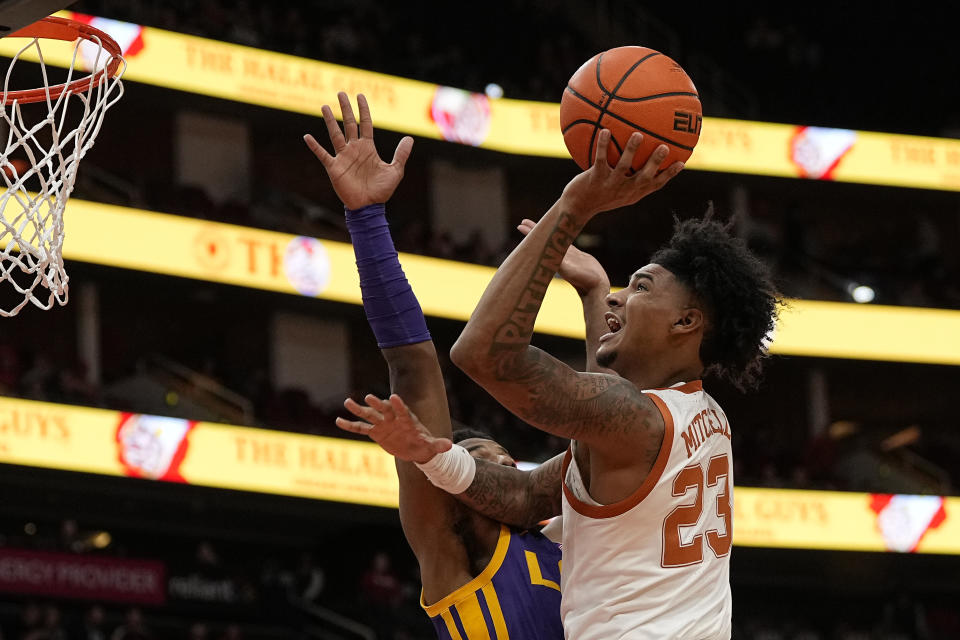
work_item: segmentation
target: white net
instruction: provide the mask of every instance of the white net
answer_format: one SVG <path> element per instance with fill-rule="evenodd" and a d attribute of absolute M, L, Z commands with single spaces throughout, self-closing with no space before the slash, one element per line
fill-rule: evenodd
<path fill-rule="evenodd" d="M 106 73 L 116 58 L 94 34 L 75 41 L 64 84 L 68 87 L 60 93 L 61 85 L 51 83 L 41 47 L 64 44 L 43 38 L 28 39 L 10 61 L 3 85 L 0 134 L 6 133 L 6 142 L 0 156 L 0 285 L 0 316 L 14 316 L 29 302 L 46 311 L 55 303 L 66 305 L 68 298 L 68 280 L 62 254 L 64 235 L 64 210 L 75 183 L 79 162 L 93 145 L 108 109 L 123 96 L 121 79 L 124 64 L 120 56 L 116 74 Z M 10 87 L 12 74 L 22 57 L 38 61 L 42 82 L 41 90 L 31 97 L 21 96 Z M 81 64 L 91 71 L 82 71 Z"/>

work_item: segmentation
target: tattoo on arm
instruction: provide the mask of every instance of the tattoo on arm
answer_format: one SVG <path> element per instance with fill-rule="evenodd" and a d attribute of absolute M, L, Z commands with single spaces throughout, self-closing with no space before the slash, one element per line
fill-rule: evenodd
<path fill-rule="evenodd" d="M 524 420 L 543 427 L 563 437 L 579 439 L 586 435 L 620 435 L 636 429 L 650 414 L 640 401 L 642 395 L 631 382 L 614 375 L 602 374 L 586 374 L 578 372 L 538 348 L 528 347 L 500 357 L 497 363 L 496 376 L 498 381 L 523 385 L 526 392 L 508 407 Z"/>
<path fill-rule="evenodd" d="M 563 437 L 578 438 L 584 428 L 596 436 L 598 428 L 612 434 L 631 429 L 644 412 L 637 400 L 639 393 L 630 382 L 611 375 L 584 376 L 542 351 L 530 346 L 535 320 L 551 280 L 559 269 L 565 253 L 579 231 L 579 225 L 566 213 L 560 215 L 540 256 L 537 265 L 520 295 L 508 319 L 496 329 L 489 353 L 494 363 L 493 377 L 496 381 L 526 386 L 523 395 L 505 404 L 523 419 L 538 425 L 557 427 Z"/>
<path fill-rule="evenodd" d="M 504 523 L 525 528 L 531 527 L 543 520 L 559 514 L 560 510 L 562 455 L 558 455 L 531 472 L 520 471 L 514 468 L 482 460 L 476 460 L 477 471 L 473 482 L 468 489 L 456 497 L 473 509 L 489 517 Z"/>
<path fill-rule="evenodd" d="M 549 284 L 559 270 L 565 253 L 579 232 L 579 228 L 568 214 L 564 213 L 559 218 L 539 258 L 536 266 L 507 320 L 495 330 L 494 341 L 491 348 L 491 355 L 495 354 L 503 348 L 509 348 L 528 344 L 532 335 L 536 317 L 544 299 Z"/>

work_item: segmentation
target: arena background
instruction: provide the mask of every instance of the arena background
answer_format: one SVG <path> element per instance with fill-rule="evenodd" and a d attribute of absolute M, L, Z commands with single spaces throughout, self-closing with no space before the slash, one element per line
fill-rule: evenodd
<path fill-rule="evenodd" d="M 709 201 L 772 266 L 792 305 L 790 323 L 779 328 L 762 389 L 746 397 L 716 382 L 707 385 L 731 416 L 738 488 L 732 573 L 735 639 L 960 638 L 960 499 L 953 497 L 960 453 L 954 393 L 960 384 L 960 266 L 956 249 L 960 224 L 960 122 L 951 26 L 932 11 L 890 15 L 834 6 L 829 13 L 763 6 L 690 6 L 514 0 L 480 8 L 432 3 L 83 0 L 66 9 L 132 24 L 99 23 L 122 42 L 130 65 L 124 99 L 110 112 L 94 149 L 83 162 L 66 221 L 71 304 L 46 313 L 29 307 L 0 331 L 0 638 L 420 639 L 433 637 L 418 601 L 417 567 L 398 526 L 391 462 L 333 427 L 344 396 L 387 390 L 386 370 L 361 311 L 340 205 L 301 137 L 309 131 L 324 139 L 318 108 L 343 89 L 369 96 L 381 152 L 388 155 L 404 133 L 417 136 L 406 176 L 387 210 L 400 251 L 443 261 L 402 257 L 441 355 L 447 352 L 494 267 L 518 240 L 515 223 L 545 212 L 577 168 L 563 153 L 552 119 L 566 78 L 593 53 L 625 43 L 659 48 L 682 63 L 702 92 L 704 135 L 687 171 L 641 205 L 591 222 L 579 245 L 599 256 L 617 286 L 669 235 L 673 217 L 701 216 Z M 536 464 L 565 445 L 520 423 L 447 362 L 443 363 L 455 418 L 490 430 L 518 458 Z M 574 296 L 559 286 L 537 344 L 582 367 L 581 321 Z M 30 83 L 30 66 L 13 79 Z"/>

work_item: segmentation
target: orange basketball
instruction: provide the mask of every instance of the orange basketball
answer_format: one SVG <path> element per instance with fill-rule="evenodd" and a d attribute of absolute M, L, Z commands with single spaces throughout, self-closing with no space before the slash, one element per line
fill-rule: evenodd
<path fill-rule="evenodd" d="M 22 159 L 16 158 L 2 163 L 2 169 L 9 180 L 15 180 L 15 177 L 23 176 L 27 171 L 30 165 Z"/>
<path fill-rule="evenodd" d="M 560 114 L 561 128 L 568 151 L 582 170 L 593 164 L 599 131 L 605 127 L 612 132 L 607 159 L 612 167 L 616 164 L 627 141 L 634 131 L 640 131 L 644 137 L 632 163 L 634 169 L 640 168 L 658 145 L 665 144 L 671 149 L 660 170 L 677 161 L 687 161 L 699 138 L 702 121 L 702 108 L 696 88 L 684 70 L 672 59 L 652 49 L 636 46 L 623 46 L 596 55 L 585 63 L 573 74 L 562 96 Z"/>

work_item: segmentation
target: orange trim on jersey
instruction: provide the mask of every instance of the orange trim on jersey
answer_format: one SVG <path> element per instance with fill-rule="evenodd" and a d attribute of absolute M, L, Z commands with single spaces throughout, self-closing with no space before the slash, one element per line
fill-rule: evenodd
<path fill-rule="evenodd" d="M 673 445 L 674 431 L 674 424 L 671 412 L 661 398 L 653 394 L 646 394 L 655 404 L 663 417 L 664 425 L 664 435 L 660 450 L 653 466 L 641 485 L 635 492 L 623 500 L 609 505 L 595 505 L 589 504 L 577 498 L 569 488 L 566 482 L 567 471 L 572 457 L 572 442 L 565 455 L 562 468 L 562 486 L 563 492 L 568 502 L 575 511 L 584 516 L 596 519 L 615 517 L 625 513 L 637 505 L 650 493 L 661 477 L 666 466 Z M 700 384 L 702 388 L 700 381 L 686 383 L 683 387 Z"/>
<path fill-rule="evenodd" d="M 428 605 L 424 602 L 423 594 L 421 590 L 420 604 L 429 617 L 433 618 L 475 593 L 491 581 L 494 575 L 500 568 L 506 556 L 511 537 L 510 529 L 506 525 L 501 525 L 501 529 L 496 547 L 490 561 L 480 574 L 434 604 Z"/>
<path fill-rule="evenodd" d="M 668 390 L 679 391 L 688 394 L 703 391 L 703 387 L 702 380 L 696 380 L 684 383 L 682 385 L 671 387 L 657 388 L 653 390 Z"/>

